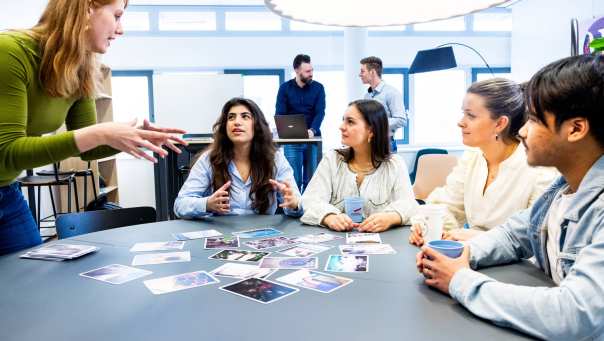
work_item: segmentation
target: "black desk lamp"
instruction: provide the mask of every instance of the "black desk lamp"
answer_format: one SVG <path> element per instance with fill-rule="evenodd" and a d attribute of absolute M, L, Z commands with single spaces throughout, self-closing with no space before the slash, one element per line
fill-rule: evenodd
<path fill-rule="evenodd" d="M 485 59 L 477 50 L 465 44 L 452 42 L 440 45 L 435 48 L 426 50 L 420 50 L 416 55 L 409 70 L 409 74 L 411 74 L 455 68 L 457 65 L 454 54 L 453 49 L 450 45 L 462 46 L 468 48 L 477 54 L 482 60 L 492 75 L 494 76 L 493 72 L 487 61 Z"/>

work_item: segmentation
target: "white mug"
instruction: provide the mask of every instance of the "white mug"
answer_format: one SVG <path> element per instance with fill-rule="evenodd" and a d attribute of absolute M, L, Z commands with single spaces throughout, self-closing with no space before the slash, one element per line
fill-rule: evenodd
<path fill-rule="evenodd" d="M 444 221 L 444 217 L 447 211 L 446 205 L 436 204 L 428 204 L 419 206 L 413 218 L 414 223 L 418 224 L 421 229 L 423 238 L 425 242 L 429 242 L 433 240 L 438 240 L 442 239 Z"/>

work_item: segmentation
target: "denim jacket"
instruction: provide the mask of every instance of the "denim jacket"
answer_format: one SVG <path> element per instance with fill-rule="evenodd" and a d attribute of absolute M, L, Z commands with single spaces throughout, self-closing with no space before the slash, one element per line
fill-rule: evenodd
<path fill-rule="evenodd" d="M 501 283 L 485 275 L 469 269 L 460 270 L 453 277 L 449 286 L 450 294 L 474 314 L 482 318 L 490 320 L 499 325 L 515 328 L 537 337 L 550 340 L 604 340 L 604 155 L 594 164 L 586 174 L 563 217 L 562 230 L 566 229 L 566 236 L 558 259 L 551 263 L 562 271 L 562 279 L 558 287 L 530 287 Z M 529 208 L 513 216 L 504 224 L 469 241 L 471 257 L 470 261 L 472 269 L 516 261 L 534 256 L 538 267 L 551 277 L 546 247 L 547 235 L 547 213 L 558 192 L 567 185 L 562 176 Z"/>

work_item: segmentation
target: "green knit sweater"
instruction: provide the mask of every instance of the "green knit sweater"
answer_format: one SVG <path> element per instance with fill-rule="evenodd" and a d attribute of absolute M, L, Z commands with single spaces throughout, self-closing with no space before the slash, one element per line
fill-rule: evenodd
<path fill-rule="evenodd" d="M 96 124 L 96 109 L 94 100 L 89 98 L 73 99 L 51 97 L 44 92 L 39 81 L 38 75 L 41 53 L 36 41 L 24 33 L 16 32 L 0 32 L 0 186 L 9 185 L 24 170 L 54 163 L 73 156 L 79 156 L 85 161 L 113 155 L 118 151 L 106 146 L 98 147 L 81 155 L 75 143 L 73 130 Z M 57 130 L 64 122 L 68 131 L 57 134 L 41 136 Z"/>

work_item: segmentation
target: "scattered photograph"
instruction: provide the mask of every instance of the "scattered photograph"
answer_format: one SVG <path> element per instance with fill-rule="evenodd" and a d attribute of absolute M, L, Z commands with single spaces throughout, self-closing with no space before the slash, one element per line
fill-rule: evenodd
<path fill-rule="evenodd" d="M 318 254 L 327 250 L 331 248 L 331 246 L 327 246 L 314 244 L 305 244 L 303 243 L 280 250 L 278 252 L 285 255 L 292 257 L 309 257 Z"/>
<path fill-rule="evenodd" d="M 339 246 L 341 254 L 356 254 L 360 255 L 369 254 L 394 254 L 397 252 L 388 244 L 353 244 L 349 245 L 341 245 Z"/>
<path fill-rule="evenodd" d="M 189 251 L 185 251 L 181 252 L 172 252 L 164 253 L 148 254 L 144 254 L 136 255 L 133 260 L 131 265 L 134 266 L 159 264 L 179 262 L 187 262 L 191 260 Z"/>
<path fill-rule="evenodd" d="M 302 269 L 276 279 L 276 280 L 284 283 L 324 293 L 330 293 L 351 283 L 354 280 L 347 278 L 306 269 Z"/>
<path fill-rule="evenodd" d="M 46 245 L 21 255 L 20 258 L 24 258 L 48 260 L 61 261 L 63 260 L 74 259 L 99 250 L 99 247 L 88 245 L 66 244 L 57 244 Z"/>
<path fill-rule="evenodd" d="M 154 242 L 136 243 L 130 250 L 130 252 L 135 252 L 158 251 L 182 250 L 184 246 L 184 241 L 169 241 L 165 242 Z"/>
<path fill-rule="evenodd" d="M 316 269 L 318 265 L 318 257 L 265 257 L 261 261 L 260 268 L 283 269 Z"/>
<path fill-rule="evenodd" d="M 220 289 L 234 294 L 243 297 L 247 298 L 260 303 L 267 304 L 272 303 L 287 296 L 291 295 L 299 291 L 299 289 L 291 287 L 274 282 L 263 279 L 255 278 L 250 278 L 248 279 L 244 279 L 235 283 L 220 287 Z"/>
<path fill-rule="evenodd" d="M 205 271 L 197 271 L 195 272 L 185 273 L 177 275 L 148 280 L 143 282 L 146 287 L 154 294 L 163 294 L 188 289 L 207 285 L 217 283 L 220 281 Z"/>
<path fill-rule="evenodd" d="M 270 227 L 268 228 L 262 228 L 246 230 L 245 231 L 233 232 L 232 234 L 240 237 L 241 238 L 247 239 L 254 238 L 263 238 L 270 237 L 282 234 L 282 232 L 274 228 Z"/>
<path fill-rule="evenodd" d="M 226 236 L 224 237 L 210 237 L 205 239 L 205 249 L 230 248 L 238 248 L 240 244 L 239 241 L 239 237 L 232 237 Z"/>
<path fill-rule="evenodd" d="M 171 235 L 176 239 L 180 241 L 192 240 L 197 239 L 220 236 L 223 234 L 213 229 L 209 230 L 203 230 L 190 232 L 180 233 L 175 233 Z"/>
<path fill-rule="evenodd" d="M 325 271 L 340 272 L 368 272 L 368 256 L 364 255 L 330 255 L 328 259 L 325 267 Z"/>
<path fill-rule="evenodd" d="M 257 262 L 266 256 L 270 254 L 270 252 L 253 251 L 237 250 L 222 250 L 217 253 L 209 257 L 209 259 L 213 259 L 230 261 L 245 262 Z"/>
<path fill-rule="evenodd" d="M 249 247 L 257 250 L 270 249 L 268 248 L 283 247 L 297 243 L 291 239 L 287 237 L 282 236 L 280 237 L 275 237 L 256 240 L 245 242 L 244 244 Z"/>
<path fill-rule="evenodd" d="M 295 242 L 302 243 L 308 243 L 315 244 L 329 242 L 329 241 L 343 239 L 343 237 L 337 235 L 326 233 L 319 233 L 317 234 L 310 234 L 299 236 L 291 239 L 295 241 Z"/>
<path fill-rule="evenodd" d="M 346 243 L 349 244 L 378 244 L 382 242 L 379 233 L 347 233 L 346 236 Z"/>
<path fill-rule="evenodd" d="M 88 271 L 80 274 L 81 276 L 113 284 L 121 284 L 152 274 L 151 271 L 139 269 L 119 264 L 113 264 Z"/>
<path fill-rule="evenodd" d="M 211 275 L 217 276 L 237 278 L 241 279 L 253 277 L 260 278 L 266 278 L 276 271 L 276 269 L 272 269 L 260 268 L 256 265 L 236 263 L 226 263 L 217 268 L 210 272 Z"/>

